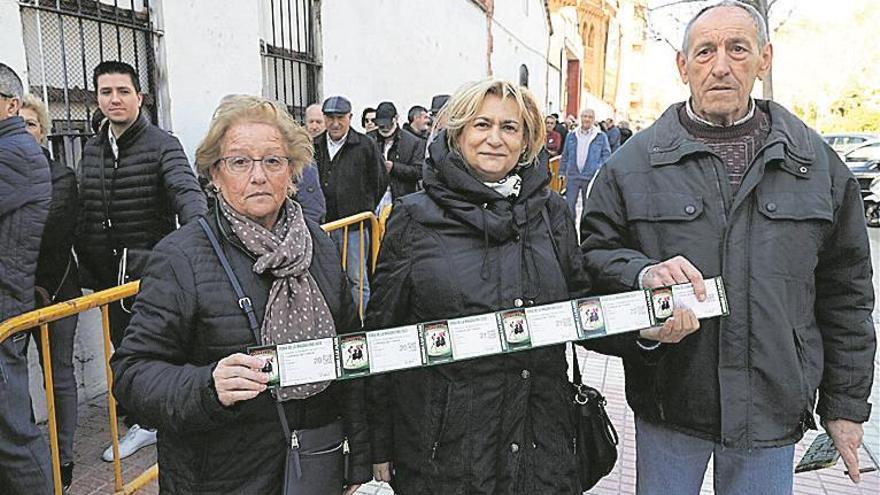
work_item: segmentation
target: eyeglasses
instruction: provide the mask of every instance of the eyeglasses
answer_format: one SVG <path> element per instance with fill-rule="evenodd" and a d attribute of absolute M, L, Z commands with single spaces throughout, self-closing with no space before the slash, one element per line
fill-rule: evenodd
<path fill-rule="evenodd" d="M 261 162 L 265 172 L 269 174 L 279 173 L 285 170 L 291 162 L 289 157 L 270 155 L 259 159 L 255 159 L 245 156 L 236 156 L 222 157 L 215 162 L 215 165 L 221 162 L 225 164 L 227 170 L 232 174 L 237 175 L 250 174 L 256 162 Z"/>

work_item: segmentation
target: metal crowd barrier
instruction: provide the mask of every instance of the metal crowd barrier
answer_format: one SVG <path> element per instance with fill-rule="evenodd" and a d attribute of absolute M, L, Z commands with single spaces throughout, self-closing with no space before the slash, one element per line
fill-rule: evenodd
<path fill-rule="evenodd" d="M 559 171 L 561 159 L 560 155 L 550 159 L 548 164 L 551 178 L 549 185 L 550 189 L 561 194 L 564 190 L 565 186 L 565 178 L 559 175 Z"/>
<path fill-rule="evenodd" d="M 137 295 L 140 281 L 133 282 L 32 311 L 0 322 L 0 343 L 16 334 L 39 327 L 41 334 L 41 347 L 44 362 L 43 371 L 48 413 L 48 427 L 54 491 L 55 495 L 62 495 L 58 434 L 55 413 L 55 398 L 49 334 L 49 323 L 96 308 L 101 309 L 105 369 L 108 393 L 108 409 L 114 459 L 114 495 L 130 495 L 158 478 L 158 465 L 155 464 L 126 484 L 122 477 L 121 461 L 119 457 L 119 435 L 116 412 L 116 402 L 112 393 L 113 377 L 109 362 L 112 355 L 109 320 L 109 304 Z M 364 225 L 368 222 L 372 230 L 370 253 L 371 271 L 375 269 L 383 229 L 375 215 L 369 212 L 365 212 L 322 225 L 327 233 L 343 229 L 342 264 L 344 270 L 348 249 L 347 234 L 350 227 L 357 225 L 361 241 L 358 259 L 361 266 L 367 262 L 364 250 Z M 363 318 L 363 294 L 361 289 L 359 309 Z M 364 270 L 359 270 L 362 278 Z"/>

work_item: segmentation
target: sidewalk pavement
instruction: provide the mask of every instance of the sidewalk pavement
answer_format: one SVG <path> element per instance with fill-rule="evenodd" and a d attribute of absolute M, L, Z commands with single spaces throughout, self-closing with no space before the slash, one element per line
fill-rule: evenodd
<path fill-rule="evenodd" d="M 623 368 L 620 360 L 581 350 L 585 381 L 602 390 L 608 401 L 607 410 L 620 436 L 619 459 L 614 471 L 588 493 L 602 495 L 635 494 L 635 448 L 633 415 L 625 401 Z M 101 462 L 100 454 L 109 443 L 106 396 L 102 396 L 80 408 L 80 422 L 76 435 L 76 467 L 70 495 L 113 494 L 113 464 Z M 860 485 L 853 485 L 844 474 L 841 463 L 835 468 L 796 475 L 794 494 L 799 495 L 877 495 L 880 491 L 880 473 L 865 474 Z M 155 447 L 148 447 L 123 462 L 123 480 L 129 481 L 153 464 L 156 458 Z M 372 483 L 361 488 L 358 495 L 393 495 L 392 490 L 385 484 Z M 879 453 L 880 429 L 875 418 L 866 428 L 866 441 L 875 446 L 874 452 Z M 796 447 L 796 460 L 800 458 L 818 432 L 812 431 Z M 713 494 L 711 466 L 700 494 Z M 880 381 L 876 377 L 872 402 L 880 405 Z M 137 493 L 150 495 L 158 493 L 158 485 L 154 482 Z"/>

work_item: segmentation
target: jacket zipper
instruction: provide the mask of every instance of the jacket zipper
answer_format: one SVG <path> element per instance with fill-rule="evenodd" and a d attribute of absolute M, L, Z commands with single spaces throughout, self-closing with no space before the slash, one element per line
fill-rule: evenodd
<path fill-rule="evenodd" d="M 449 399 L 450 393 L 449 389 L 450 385 L 447 385 L 446 390 L 446 399 L 441 410 L 440 423 L 439 429 L 431 448 L 431 460 L 435 460 L 437 455 L 437 450 L 440 445 L 440 441 L 445 431 L 447 420 L 447 411 L 449 404 Z"/>

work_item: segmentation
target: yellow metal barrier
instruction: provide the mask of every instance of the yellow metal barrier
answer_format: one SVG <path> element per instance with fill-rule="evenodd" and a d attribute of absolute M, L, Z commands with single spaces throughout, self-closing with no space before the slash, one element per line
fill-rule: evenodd
<path fill-rule="evenodd" d="M 550 183 L 549 185 L 550 189 L 555 191 L 561 194 L 565 187 L 565 178 L 559 175 L 559 171 L 561 159 L 560 155 L 550 159 L 548 164 L 550 175 Z"/>
<path fill-rule="evenodd" d="M 358 262 L 359 267 L 366 266 L 366 256 L 364 252 L 364 225 L 369 222 L 372 233 L 370 240 L 370 272 L 375 271 L 381 239 L 384 232 L 376 216 L 371 212 L 363 212 L 321 225 L 323 230 L 328 233 L 341 229 L 343 233 L 341 256 L 343 270 L 345 270 L 348 253 L 348 236 L 349 228 L 354 225 L 358 226 L 359 243 Z M 363 320 L 365 312 L 363 297 L 364 277 L 365 270 L 358 269 L 359 284 L 358 301 L 359 316 Z"/>
<path fill-rule="evenodd" d="M 102 323 L 104 343 L 104 361 L 108 390 L 108 408 L 114 456 L 114 490 L 117 495 L 128 495 L 158 476 L 158 467 L 154 466 L 127 485 L 123 484 L 119 454 L 118 428 L 116 418 L 116 402 L 112 393 L 112 371 L 109 364 L 111 352 L 108 305 L 124 298 L 136 295 L 139 289 L 139 282 L 133 282 L 26 313 L 6 320 L 0 323 L 0 342 L 14 335 L 39 326 L 41 334 L 41 346 L 43 354 L 43 362 L 48 364 L 43 367 L 48 414 L 50 449 L 52 465 L 54 491 L 56 495 L 62 495 L 57 425 L 55 415 L 55 398 L 48 324 L 61 319 L 78 314 L 87 310 L 100 307 L 102 314 Z"/>
<path fill-rule="evenodd" d="M 158 478 L 158 465 L 155 464 L 129 482 L 124 484 L 119 456 L 119 436 L 116 412 L 116 402 L 112 393 L 113 377 L 109 362 L 112 355 L 108 305 L 137 294 L 140 282 L 136 281 L 29 312 L 0 322 L 0 343 L 17 334 L 39 326 L 41 334 L 41 345 L 44 363 L 51 363 L 51 356 L 48 324 L 95 308 L 100 308 L 104 346 L 104 361 L 108 392 L 108 409 L 114 459 L 114 495 L 130 495 Z M 383 229 L 375 215 L 368 211 L 322 225 L 326 232 L 343 229 L 342 265 L 344 269 L 347 253 L 347 233 L 351 226 L 358 225 L 361 241 L 364 237 L 364 224 L 369 222 L 373 233 L 370 248 L 370 269 L 375 270 Z M 55 410 L 54 384 L 51 364 L 43 367 L 48 414 L 50 449 L 52 464 L 54 493 L 62 495 L 58 438 Z M 360 242 L 359 264 L 366 264 L 363 242 Z M 359 306 L 361 318 L 364 310 L 360 301 Z M 364 270 L 360 270 L 362 278 Z"/>

